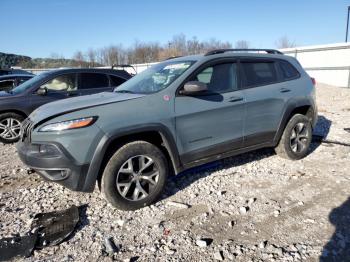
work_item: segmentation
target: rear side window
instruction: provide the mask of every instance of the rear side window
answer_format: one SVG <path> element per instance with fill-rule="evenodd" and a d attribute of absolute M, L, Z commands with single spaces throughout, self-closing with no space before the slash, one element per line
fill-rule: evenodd
<path fill-rule="evenodd" d="M 256 61 L 252 62 L 241 62 L 242 68 L 245 78 L 243 82 L 243 86 L 246 87 L 251 87 L 265 85 L 274 83 L 279 81 L 278 80 L 275 66 L 275 62 L 261 62 Z"/>
<path fill-rule="evenodd" d="M 126 81 L 126 80 L 120 77 L 115 76 L 111 75 L 110 76 L 111 82 L 111 86 L 114 86 L 115 87 L 120 85 Z"/>
<path fill-rule="evenodd" d="M 105 88 L 109 86 L 109 81 L 107 75 L 103 74 L 91 73 L 82 73 L 81 76 L 81 80 L 80 89 L 85 89 L 102 88 L 104 87 Z"/>
<path fill-rule="evenodd" d="M 283 80 L 287 80 L 291 79 L 296 78 L 299 76 L 299 73 L 289 62 L 285 61 L 281 61 L 280 60 L 279 65 Z"/>
<path fill-rule="evenodd" d="M 197 77 L 198 81 L 202 82 L 206 84 L 209 84 L 210 83 L 213 71 L 213 67 L 209 67 L 207 68 L 197 75 Z"/>

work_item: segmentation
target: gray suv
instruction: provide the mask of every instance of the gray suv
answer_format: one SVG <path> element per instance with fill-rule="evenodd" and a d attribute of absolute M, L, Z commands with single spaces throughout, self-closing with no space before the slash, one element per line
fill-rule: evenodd
<path fill-rule="evenodd" d="M 91 192 L 97 183 L 106 199 L 115 207 L 125 210 L 134 210 L 150 204 L 159 197 L 170 174 L 177 174 L 186 169 L 219 159 L 264 147 L 274 147 L 280 156 L 294 160 L 303 158 L 307 153 L 312 137 L 312 131 L 317 119 L 317 108 L 315 102 L 315 89 L 313 81 L 294 58 L 284 55 L 277 50 L 253 49 L 248 50 L 222 49 L 208 52 L 204 55 L 180 57 L 164 61 L 155 65 L 127 81 L 111 93 L 104 93 L 62 100 L 45 105 L 34 111 L 22 125 L 21 140 L 17 145 L 18 152 L 22 161 L 46 179 L 56 182 L 76 191 Z"/>

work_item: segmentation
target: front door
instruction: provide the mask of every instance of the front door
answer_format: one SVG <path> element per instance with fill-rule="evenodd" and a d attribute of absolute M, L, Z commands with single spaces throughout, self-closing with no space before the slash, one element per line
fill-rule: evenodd
<path fill-rule="evenodd" d="M 48 93 L 44 94 L 37 94 L 37 90 L 31 95 L 30 100 L 31 111 L 33 111 L 37 108 L 44 104 L 58 100 L 78 95 L 77 90 L 77 79 L 76 74 L 65 74 L 56 76 L 40 86 L 41 89 L 46 89 Z"/>
<path fill-rule="evenodd" d="M 189 81 L 199 81 L 207 84 L 208 90 L 203 93 L 194 96 L 178 95 L 175 100 L 176 129 L 177 137 L 177 143 L 182 162 L 186 163 L 212 156 L 241 147 L 243 142 L 243 138 L 244 100 L 243 91 L 238 89 L 237 72 L 237 64 L 234 60 L 230 62 L 219 63 L 208 66 L 192 77 Z"/>

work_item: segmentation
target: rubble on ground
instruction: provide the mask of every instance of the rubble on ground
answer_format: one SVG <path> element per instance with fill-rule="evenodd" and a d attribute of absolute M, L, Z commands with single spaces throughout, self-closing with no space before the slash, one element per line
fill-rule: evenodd
<path fill-rule="evenodd" d="M 97 188 L 92 194 L 73 192 L 59 185 L 45 182 L 36 174 L 27 174 L 28 169 L 19 161 L 14 145 L 0 145 L 0 238 L 13 237 L 13 232 L 29 232 L 34 218 L 35 214 L 66 209 L 73 205 L 78 206 L 85 205 L 85 209 L 81 216 L 75 233 L 65 241 L 55 246 L 48 246 L 40 250 L 35 250 L 28 261 L 48 260 L 53 261 L 156 261 L 251 261 L 312 261 L 345 256 L 346 250 L 350 250 L 350 232 L 346 218 L 350 217 L 350 175 L 350 147 L 340 144 L 322 143 L 315 141 L 311 146 L 310 154 L 306 158 L 299 161 L 289 161 L 276 156 L 271 148 L 248 153 L 220 161 L 199 169 L 190 170 L 170 180 L 161 200 L 151 206 L 134 211 L 120 211 L 113 208 L 103 198 Z M 343 128 L 349 128 L 350 118 L 350 90 L 319 86 L 317 90 L 319 114 L 319 120 L 315 133 L 323 136 L 327 139 L 349 144 L 350 134 Z"/>

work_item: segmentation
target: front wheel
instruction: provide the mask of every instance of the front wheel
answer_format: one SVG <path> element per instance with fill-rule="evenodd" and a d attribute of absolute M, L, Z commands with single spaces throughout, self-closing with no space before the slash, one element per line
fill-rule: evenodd
<path fill-rule="evenodd" d="M 102 192 L 107 200 L 116 208 L 124 210 L 134 210 L 149 205 L 159 198 L 163 190 L 168 172 L 168 166 L 166 158 L 159 148 L 152 144 L 144 141 L 135 141 L 125 145 L 116 151 L 107 164 L 102 177 L 101 186 Z"/>
<path fill-rule="evenodd" d="M 297 160 L 302 158 L 306 156 L 308 152 L 308 149 L 312 139 L 312 129 L 310 120 L 306 116 L 299 114 L 295 114 L 289 121 L 283 133 L 279 143 L 275 149 L 276 153 L 281 157 L 293 160 Z"/>
<path fill-rule="evenodd" d="M 20 136 L 20 132 L 21 124 L 24 119 L 22 116 L 15 113 L 2 113 L 4 114 L 0 114 L 0 142 L 2 142 L 6 144 L 13 143 L 17 142 L 19 140 Z"/>

